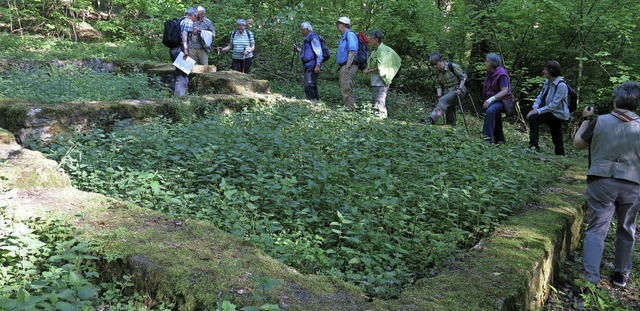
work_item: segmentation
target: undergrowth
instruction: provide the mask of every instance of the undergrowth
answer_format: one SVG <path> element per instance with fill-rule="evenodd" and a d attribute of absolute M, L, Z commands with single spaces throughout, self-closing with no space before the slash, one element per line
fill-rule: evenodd
<path fill-rule="evenodd" d="M 110 132 L 98 130 L 79 136 L 61 137 L 42 150 L 60 163 L 79 188 L 123 199 L 181 217 L 194 217 L 208 221 L 263 248 L 275 258 L 304 272 L 337 276 L 360 286 L 369 294 L 383 298 L 395 297 L 418 278 L 427 276 L 439 266 L 490 233 L 495 226 L 528 200 L 533 188 L 555 179 L 561 170 L 552 163 L 543 164 L 532 161 L 529 152 L 518 146 L 488 146 L 472 140 L 460 129 L 442 129 L 375 119 L 365 112 L 354 114 L 287 104 L 226 116 L 212 115 L 205 119 L 175 124 L 159 119 L 146 126 L 123 128 Z"/>
<path fill-rule="evenodd" d="M 51 60 L 53 59 L 64 60 L 87 59 L 98 58 L 110 60 L 122 60 L 153 61 L 168 62 L 169 58 L 167 48 L 160 44 L 153 45 L 152 50 L 147 50 L 143 49 L 141 43 L 123 41 L 113 42 L 76 42 L 37 35 L 30 35 L 18 36 L 5 33 L 0 33 L 0 44 L 3 48 L 0 51 L 0 58 L 14 58 L 36 60 Z"/>
<path fill-rule="evenodd" d="M 8 98 L 17 98 L 29 100 L 33 102 L 50 104 L 55 103 L 101 101 L 110 101 L 126 99 L 148 99 L 165 97 L 169 95 L 168 89 L 163 86 L 158 77 L 149 77 L 143 73 L 122 74 L 106 73 L 98 73 L 88 68 L 77 68 L 69 65 L 61 68 L 51 66 L 40 68 L 35 68 L 26 72 L 19 70 L 6 72 L 0 76 L 0 96 Z"/>
<path fill-rule="evenodd" d="M 134 284 L 130 275 L 123 275 L 112 279 L 101 275 L 98 263 L 100 256 L 96 246 L 76 238 L 78 234 L 72 226 L 61 221 L 38 218 L 20 219 L 7 207 L 0 205 L 0 310 L 114 310 L 170 310 L 174 305 L 156 304 L 147 296 L 143 296 L 133 290 Z"/>

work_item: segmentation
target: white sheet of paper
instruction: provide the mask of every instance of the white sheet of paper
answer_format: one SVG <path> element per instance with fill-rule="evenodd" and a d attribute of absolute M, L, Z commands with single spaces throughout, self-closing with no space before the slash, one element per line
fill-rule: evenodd
<path fill-rule="evenodd" d="M 206 47 L 207 47 L 211 46 L 213 37 L 213 32 L 209 31 L 201 31 L 201 36 L 204 42 Z"/>
<path fill-rule="evenodd" d="M 174 62 L 173 65 L 179 69 L 187 74 L 189 74 L 193 68 L 195 64 L 195 60 L 189 57 L 188 56 L 186 60 L 182 59 L 184 58 L 184 54 L 185 53 L 181 52 L 180 53 Z"/>

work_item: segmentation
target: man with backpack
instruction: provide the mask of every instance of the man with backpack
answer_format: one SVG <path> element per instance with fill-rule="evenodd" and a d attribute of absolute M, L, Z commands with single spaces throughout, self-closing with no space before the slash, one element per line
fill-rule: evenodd
<path fill-rule="evenodd" d="M 188 41 L 189 55 L 195 60 L 197 64 L 202 65 L 208 65 L 208 54 L 210 50 L 210 46 L 206 45 L 202 36 L 202 32 L 207 31 L 211 32 L 212 37 L 215 37 L 215 28 L 212 23 L 209 19 L 205 17 L 205 8 L 200 5 L 197 9 L 197 19 L 193 23 L 193 30 L 191 35 Z"/>
<path fill-rule="evenodd" d="M 466 73 L 462 70 L 461 66 L 452 62 L 445 62 L 441 54 L 435 53 L 430 56 L 429 61 L 430 65 L 435 69 L 435 74 L 436 88 L 438 100 L 436 106 L 428 118 L 422 121 L 432 125 L 444 114 L 446 114 L 446 124 L 453 126 L 456 125 L 455 109 L 456 105 L 461 103 L 460 98 L 466 94 L 465 84 L 467 77 Z"/>
<path fill-rule="evenodd" d="M 317 83 L 322 63 L 324 61 L 323 56 L 323 52 L 321 42 L 321 38 L 311 30 L 313 29 L 309 22 L 302 22 L 300 30 L 302 35 L 305 37 L 303 46 L 300 49 L 296 43 L 294 47 L 300 54 L 300 58 L 303 64 L 303 67 L 305 71 L 304 78 L 304 88 L 307 100 L 319 100 L 320 98 Z"/>
<path fill-rule="evenodd" d="M 368 68 L 363 71 L 371 75 L 371 84 L 373 88 L 372 102 L 374 109 L 378 110 L 379 116 L 383 119 L 387 117 L 386 100 L 386 96 L 390 85 L 401 65 L 401 59 L 394 50 L 383 43 L 384 34 L 379 29 L 371 32 L 372 45 L 375 49 L 371 54 L 368 60 Z"/>
<path fill-rule="evenodd" d="M 350 29 L 351 25 L 350 19 L 344 16 L 337 19 L 336 26 L 341 35 L 336 58 L 339 69 L 339 77 L 341 93 L 343 98 L 343 101 L 349 111 L 355 111 L 355 98 L 353 94 L 353 90 L 355 83 L 354 77 L 358 70 L 358 66 L 354 65 L 354 59 L 358 49 L 358 36 Z"/>
<path fill-rule="evenodd" d="M 180 51 L 184 53 L 183 57 L 185 61 L 189 57 L 188 46 L 188 39 L 193 29 L 193 22 L 196 20 L 197 12 L 195 8 L 191 7 L 186 10 L 184 18 L 180 22 L 180 30 L 181 44 L 175 47 L 170 48 L 170 55 L 173 63 L 180 53 Z M 181 70 L 176 68 L 176 77 L 174 87 L 174 94 L 181 97 L 185 95 L 188 88 L 189 76 Z"/>

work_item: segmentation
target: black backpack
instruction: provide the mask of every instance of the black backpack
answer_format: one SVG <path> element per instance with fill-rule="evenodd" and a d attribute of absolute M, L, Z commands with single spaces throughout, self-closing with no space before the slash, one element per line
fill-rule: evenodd
<path fill-rule="evenodd" d="M 577 103 L 578 99 L 577 92 L 569 85 L 564 81 L 559 82 L 561 83 L 565 83 L 568 92 L 567 97 L 568 108 L 571 114 L 572 113 L 577 109 Z"/>
<path fill-rule="evenodd" d="M 323 63 L 330 59 L 330 51 L 326 43 L 325 39 L 321 36 L 316 34 L 316 35 L 318 38 L 321 46 L 322 54 L 322 61 Z M 304 41 L 306 42 L 303 43 L 311 45 L 311 42 L 312 38 Z M 315 51 L 314 54 L 315 56 Z"/>
<path fill-rule="evenodd" d="M 363 70 L 367 68 L 367 63 L 369 55 L 369 41 L 367 36 L 362 32 L 357 33 L 358 43 L 358 49 L 354 58 L 354 64 L 358 66 L 358 69 Z"/>
<path fill-rule="evenodd" d="M 173 48 L 177 47 L 182 43 L 180 22 L 186 17 L 180 18 L 173 18 L 175 19 L 165 21 L 164 25 L 163 40 L 163 44 L 169 48 Z"/>

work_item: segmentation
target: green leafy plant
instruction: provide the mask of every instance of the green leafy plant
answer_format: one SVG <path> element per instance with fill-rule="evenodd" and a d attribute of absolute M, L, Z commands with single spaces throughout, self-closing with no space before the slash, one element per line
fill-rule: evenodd
<path fill-rule="evenodd" d="M 439 130 L 427 127 L 408 127 L 397 123 L 376 121 L 365 112 L 360 115 L 306 108 L 298 105 L 283 104 L 228 116 L 210 115 L 204 119 L 174 124 L 159 119 L 149 125 L 115 129 L 111 132 L 99 130 L 79 136 L 60 137 L 42 150 L 60 163 L 78 187 L 123 199 L 180 217 L 194 217 L 208 221 L 223 229 L 264 248 L 270 255 L 304 272 L 332 275 L 362 286 L 369 294 L 384 297 L 395 297 L 418 278 L 427 276 L 440 265 L 473 245 L 530 198 L 532 185 L 544 185 L 556 176 L 557 169 L 541 170 L 524 147 L 488 148 L 479 141 L 470 141 L 463 131 Z"/>
<path fill-rule="evenodd" d="M 90 69 L 69 66 L 61 68 L 51 67 L 35 69 L 31 72 L 13 71 L 5 73 L 0 79 L 0 93 L 6 97 L 26 99 L 42 103 L 58 103 L 96 101 L 109 101 L 125 99 L 145 99 L 166 97 L 168 94 L 157 77 L 151 78 L 142 73 L 124 74 L 96 73 Z"/>
<path fill-rule="evenodd" d="M 0 310 L 94 310 L 99 306 L 108 306 L 120 310 L 140 310 L 141 306 L 145 306 L 145 296 L 133 291 L 132 277 L 127 275 L 122 276 L 122 280 L 106 281 L 101 280 L 96 256 L 97 248 L 76 238 L 77 232 L 69 225 L 61 221 L 46 220 L 38 218 L 31 218 L 23 220 L 16 218 L 6 206 L 0 206 Z M 170 310 L 171 304 L 159 304 L 153 307 L 154 310 Z"/>

